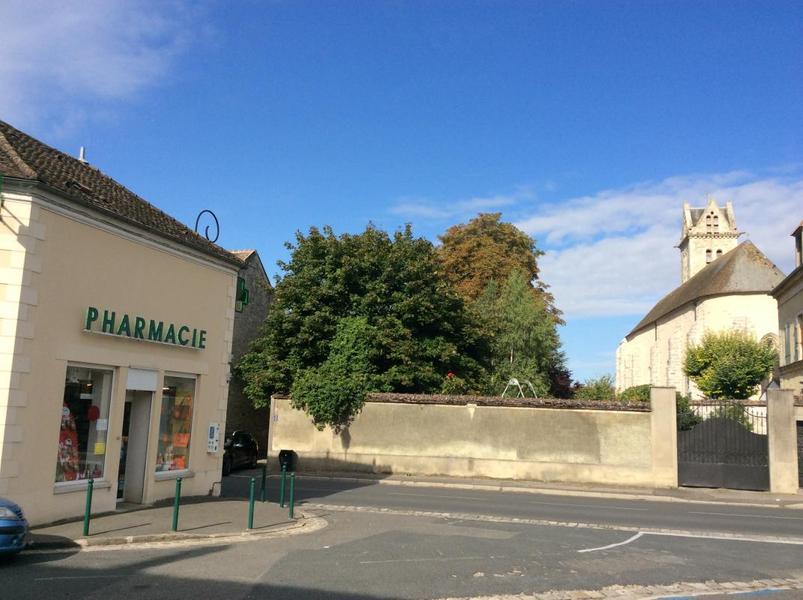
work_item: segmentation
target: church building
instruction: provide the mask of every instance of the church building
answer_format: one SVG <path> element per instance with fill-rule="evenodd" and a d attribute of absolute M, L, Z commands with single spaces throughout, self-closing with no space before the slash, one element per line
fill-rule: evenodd
<path fill-rule="evenodd" d="M 717 332 L 738 329 L 750 332 L 758 339 L 776 338 L 778 329 L 778 306 L 770 292 L 784 279 L 783 273 L 750 241 L 739 242 L 740 233 L 737 229 L 732 205 L 729 201 L 723 209 L 711 198 L 704 208 L 692 208 L 684 202 L 681 238 L 679 246 L 681 257 L 681 284 L 660 300 L 620 343 L 616 355 L 616 391 L 643 384 L 675 387 L 680 393 L 699 398 L 701 394 L 682 371 L 687 345 L 699 342 L 706 331 Z"/>

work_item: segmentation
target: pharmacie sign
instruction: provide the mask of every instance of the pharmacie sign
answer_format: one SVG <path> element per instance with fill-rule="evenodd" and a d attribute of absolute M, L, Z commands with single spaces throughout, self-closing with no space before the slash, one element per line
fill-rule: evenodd
<path fill-rule="evenodd" d="M 137 315 L 133 316 L 105 309 L 101 310 L 91 306 L 87 308 L 84 323 L 84 330 L 88 332 L 110 335 L 144 341 L 197 349 L 205 349 L 207 330 L 149 319 Z"/>

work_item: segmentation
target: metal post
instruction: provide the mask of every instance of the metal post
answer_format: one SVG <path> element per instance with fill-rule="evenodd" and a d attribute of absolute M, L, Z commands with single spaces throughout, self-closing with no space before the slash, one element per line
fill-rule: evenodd
<path fill-rule="evenodd" d="M 254 512 L 255 494 L 255 487 L 256 481 L 254 477 L 250 477 L 249 494 L 249 498 L 248 521 L 248 530 L 253 529 Z"/>
<path fill-rule="evenodd" d="M 172 531 L 178 531 L 178 525 L 179 509 L 181 492 L 182 478 L 180 477 L 176 479 L 175 497 L 174 501 L 172 521 Z"/>
<path fill-rule="evenodd" d="M 290 474 L 289 510 L 289 518 L 294 519 L 294 493 L 295 471 Z"/>
<path fill-rule="evenodd" d="M 284 508 L 285 504 L 285 494 L 286 470 L 286 465 L 282 465 L 282 471 L 280 485 L 280 507 Z"/>
<path fill-rule="evenodd" d="M 84 520 L 83 527 L 83 534 L 85 537 L 89 535 L 90 526 L 91 510 L 94 483 L 94 479 L 89 479 L 87 488 L 86 497 Z"/>
<path fill-rule="evenodd" d="M 263 464 L 262 467 L 261 491 L 261 502 L 266 502 L 267 496 L 266 488 L 267 470 L 267 464 Z"/>

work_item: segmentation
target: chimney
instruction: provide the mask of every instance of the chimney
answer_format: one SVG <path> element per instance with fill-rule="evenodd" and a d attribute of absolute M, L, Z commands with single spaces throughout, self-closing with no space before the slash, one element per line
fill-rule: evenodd
<path fill-rule="evenodd" d="M 87 161 L 85 155 L 85 147 L 81 146 L 79 151 L 79 155 L 78 160 L 86 165 Z"/>

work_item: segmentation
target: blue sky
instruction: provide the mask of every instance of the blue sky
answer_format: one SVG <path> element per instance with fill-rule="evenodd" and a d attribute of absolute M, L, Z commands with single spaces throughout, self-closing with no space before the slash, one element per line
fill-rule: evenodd
<path fill-rule="evenodd" d="M 229 248 L 257 248 L 268 267 L 287 255 L 282 243 L 312 225 L 330 224 L 338 231 L 359 231 L 370 221 L 390 231 L 410 221 L 417 233 L 431 238 L 482 211 L 497 211 L 535 237 L 543 251 L 542 270 L 569 322 L 561 331 L 571 367 L 579 379 L 612 371 L 615 346 L 653 303 L 679 283 L 678 242 L 682 201 L 701 206 L 709 195 L 734 202 L 738 226 L 786 272 L 791 268 L 791 230 L 803 217 L 803 2 L 346 2 L 139 2 L 7 0 L 0 5 L 4 33 L 0 41 L 0 117 L 56 147 L 74 153 L 84 144 L 91 163 L 191 226 L 201 208 L 214 209 L 222 224 L 220 243 Z"/>

